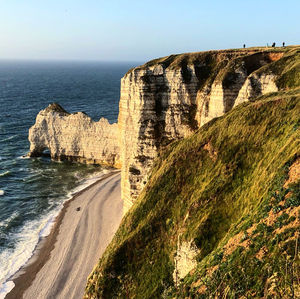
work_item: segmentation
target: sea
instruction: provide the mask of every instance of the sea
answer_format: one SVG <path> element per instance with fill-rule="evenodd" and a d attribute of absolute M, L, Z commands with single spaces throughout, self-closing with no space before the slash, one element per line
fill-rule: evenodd
<path fill-rule="evenodd" d="M 112 123 L 117 121 L 120 92 L 120 78 L 131 68 L 140 63 L 136 62 L 109 63 L 105 62 L 39 61 L 0 61 L 0 298 L 4 298 L 5 294 L 14 286 L 11 278 L 31 257 L 39 241 L 48 234 L 55 219 L 62 207 L 64 202 L 71 198 L 75 193 L 97 180 L 105 170 L 99 166 L 86 165 L 64 162 L 54 162 L 45 157 L 28 159 L 25 155 L 29 152 L 28 130 L 35 122 L 36 114 L 51 103 L 56 102 L 69 112 L 85 111 L 93 120 L 98 121 L 101 117 L 105 117 Z"/>

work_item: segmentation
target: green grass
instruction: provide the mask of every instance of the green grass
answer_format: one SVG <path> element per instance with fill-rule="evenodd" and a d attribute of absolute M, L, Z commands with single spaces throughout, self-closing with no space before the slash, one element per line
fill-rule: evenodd
<path fill-rule="evenodd" d="M 160 297 L 162 293 L 178 297 L 190 296 L 197 291 L 192 288 L 193 282 L 201 279 L 209 294 L 223 294 L 228 291 L 232 297 L 253 294 L 262 296 L 267 282 L 276 273 L 283 271 L 286 260 L 282 250 L 277 246 L 279 241 L 273 238 L 272 232 L 279 224 L 271 228 L 262 224 L 257 228 L 258 234 L 253 241 L 254 247 L 247 251 L 240 248 L 224 261 L 217 259 L 223 254 L 223 247 L 230 238 L 246 228 L 262 220 L 271 208 L 276 208 L 276 203 L 271 203 L 272 195 L 279 193 L 277 203 L 285 196 L 287 191 L 282 188 L 289 166 L 299 155 L 299 123 L 300 101 L 299 94 L 285 95 L 279 93 L 252 103 L 242 104 L 226 115 L 204 126 L 194 135 L 189 138 L 172 143 L 155 162 L 150 180 L 134 206 L 125 217 L 116 235 L 90 277 L 86 292 L 87 298 L 111 298 L 115 297 L 146 298 Z M 173 285 L 172 274 L 174 267 L 173 257 L 175 253 L 178 234 L 187 240 L 194 240 L 200 251 L 197 270 L 194 274 L 187 277 L 178 289 Z M 264 245 L 268 247 L 269 254 L 263 263 L 252 257 Z M 203 147 L 209 141 L 217 153 L 217 158 L 215 162 Z M 216 258 L 220 269 L 210 278 L 204 271 L 216 263 Z M 294 188 L 294 200 L 286 207 L 299 205 L 299 186 Z M 287 279 L 276 283 L 277 288 L 286 289 L 292 282 Z M 288 234 L 276 237 L 283 243 L 293 232 Z M 291 253 L 295 251 L 295 242 L 285 248 Z M 282 216 L 278 221 L 287 221 L 287 216 Z"/>
<path fill-rule="evenodd" d="M 172 69 L 181 68 L 183 61 L 184 61 L 188 64 L 192 64 L 196 62 L 205 63 L 209 62 L 207 60 L 211 59 L 212 56 L 217 55 L 223 56 L 228 59 L 249 55 L 261 52 L 268 53 L 279 53 L 283 52 L 284 53 L 299 48 L 298 46 L 292 47 L 284 47 L 286 48 L 279 47 L 275 48 L 257 47 L 242 49 L 215 50 L 201 52 L 197 52 L 180 54 L 174 54 L 164 57 L 155 59 L 148 62 L 136 68 L 138 69 L 145 69 L 156 65 L 161 64 L 166 68 L 170 67 Z M 132 69 L 127 72 L 129 73 Z"/>

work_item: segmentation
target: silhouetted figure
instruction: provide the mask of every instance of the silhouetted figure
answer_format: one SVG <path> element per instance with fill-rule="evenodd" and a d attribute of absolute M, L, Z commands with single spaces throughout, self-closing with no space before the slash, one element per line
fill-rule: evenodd
<path fill-rule="evenodd" d="M 246 48 L 246 45 L 244 43 L 243 48 Z"/>
<path fill-rule="evenodd" d="M 275 41 L 274 43 L 273 41 L 272 47 L 275 47 L 276 45 Z"/>
<path fill-rule="evenodd" d="M 285 42 L 284 43 L 283 41 L 282 46 L 285 47 Z"/>

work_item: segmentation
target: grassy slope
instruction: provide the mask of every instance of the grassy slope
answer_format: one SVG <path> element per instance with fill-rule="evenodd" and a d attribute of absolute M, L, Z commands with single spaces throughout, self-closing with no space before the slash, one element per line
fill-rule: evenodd
<path fill-rule="evenodd" d="M 283 187 L 289 175 L 289 168 L 299 157 L 300 91 L 296 89 L 299 84 L 299 60 L 294 58 L 300 53 L 292 53 L 292 58 L 286 57 L 284 63 L 277 62 L 273 65 L 283 74 L 278 80 L 284 90 L 260 99 L 253 103 L 244 103 L 225 115 L 207 124 L 191 137 L 171 144 L 156 161 L 150 180 L 134 206 L 125 217 L 115 237 L 91 275 L 86 290 L 86 298 L 106 298 L 121 297 L 139 298 L 176 297 L 220 297 L 226 294 L 227 298 L 250 297 L 293 297 L 299 290 L 299 262 L 297 234 L 299 230 L 299 182 Z M 178 288 L 174 286 L 172 276 L 178 236 L 183 240 L 193 240 L 200 251 L 197 257 L 198 265 L 182 282 Z"/>

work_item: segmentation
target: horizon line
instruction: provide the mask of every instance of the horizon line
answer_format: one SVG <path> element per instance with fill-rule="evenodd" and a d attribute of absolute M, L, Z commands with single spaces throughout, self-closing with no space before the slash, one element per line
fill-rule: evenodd
<path fill-rule="evenodd" d="M 0 56 L 0 62 L 6 62 L 4 61 L 11 62 L 92 62 L 111 63 L 140 63 L 144 61 L 146 62 L 146 60 L 111 60 L 91 59 L 83 59 L 69 58 L 1 58 Z"/>

